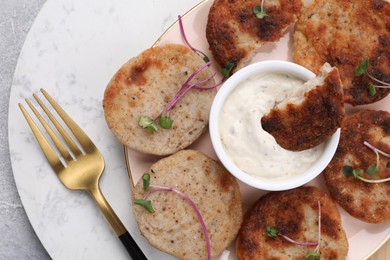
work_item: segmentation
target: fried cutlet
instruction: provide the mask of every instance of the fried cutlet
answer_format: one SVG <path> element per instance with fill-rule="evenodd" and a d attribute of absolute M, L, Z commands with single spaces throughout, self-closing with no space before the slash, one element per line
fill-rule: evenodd
<path fill-rule="evenodd" d="M 348 243 L 346 235 L 341 225 L 340 213 L 329 195 L 315 187 L 310 186 L 279 192 L 271 192 L 261 197 L 249 211 L 245 214 L 242 227 L 239 232 L 237 242 L 237 255 L 239 260 L 250 259 L 264 260 L 269 259 L 306 259 L 305 255 L 315 250 L 316 246 L 305 246 L 293 244 L 280 236 L 272 237 L 267 236 L 266 230 L 268 226 L 276 228 L 279 233 L 299 242 L 317 242 L 319 234 L 318 225 L 319 216 L 318 201 L 320 202 L 321 233 L 319 252 L 320 259 L 345 259 L 348 252 Z"/>
<path fill-rule="evenodd" d="M 203 59 L 185 45 L 168 44 L 146 50 L 123 65 L 113 77 L 105 90 L 103 104 L 106 121 L 109 127 L 120 142 L 133 149 L 144 153 L 158 155 L 168 155 L 186 147 L 196 140 L 206 129 L 212 101 L 216 93 L 217 89 L 205 90 L 191 89 L 178 101 L 170 112 L 169 117 L 174 121 L 171 129 L 160 129 L 156 132 L 141 128 L 138 123 L 142 116 L 154 118 L 159 115 L 189 77 L 193 73 L 204 64 Z M 213 72 L 207 67 L 192 79 L 191 83 L 200 82 L 212 77 Z M 214 84 L 214 78 L 203 84 L 209 86 Z"/>
<path fill-rule="evenodd" d="M 390 3 L 382 0 L 341 1 L 337 0 L 313 0 L 311 4 L 303 10 L 301 15 L 295 26 L 293 45 L 293 58 L 295 62 L 316 73 L 326 61 L 339 69 L 343 85 L 345 102 L 354 105 L 369 104 L 382 99 L 390 93 L 390 89 L 376 88 L 376 94 L 372 97 L 369 92 L 369 83 L 376 83 L 366 75 L 355 76 L 355 71 L 364 59 L 369 59 L 368 71 L 371 75 L 384 82 L 390 82 Z"/>
<path fill-rule="evenodd" d="M 253 7 L 261 5 L 261 1 L 247 0 L 215 0 L 209 12 L 206 30 L 206 36 L 213 56 L 220 66 L 223 67 L 228 63 L 234 64 L 235 71 L 247 64 L 259 48 L 266 43 L 278 41 L 285 33 L 289 26 L 295 22 L 303 7 L 301 0 L 265 0 L 264 5 L 266 12 L 266 16 L 261 19 L 256 17 L 253 11 Z"/>
<path fill-rule="evenodd" d="M 365 145 L 364 141 L 385 152 L 390 153 L 390 113 L 385 111 L 364 110 L 345 118 L 342 125 L 340 142 L 336 152 L 332 160 L 323 173 L 326 184 L 333 198 L 352 216 L 366 222 L 375 223 L 382 223 L 390 220 L 390 182 L 378 183 L 367 183 L 345 174 L 343 170 L 344 166 L 350 166 L 356 169 L 362 169 L 364 172 L 361 176 L 367 179 L 381 179 L 390 177 L 390 171 L 389 164 L 390 158 L 380 155 L 379 160 L 379 172 L 369 175 L 366 170 L 369 166 L 376 165 L 377 159 L 376 153 Z"/>
<path fill-rule="evenodd" d="M 341 81 L 337 68 L 332 68 L 329 64 L 325 64 L 321 70 L 321 74 L 305 83 L 301 89 L 296 89 L 282 102 L 261 118 L 262 128 L 273 136 L 278 144 L 283 148 L 294 151 L 300 151 L 312 148 L 326 141 L 341 125 L 344 115 L 344 106 Z"/>
<path fill-rule="evenodd" d="M 153 164 L 149 170 L 151 185 L 161 185 L 175 188 L 191 198 L 197 206 L 205 222 L 211 243 L 211 256 L 219 255 L 230 245 L 235 238 L 242 222 L 242 205 L 239 187 L 235 178 L 218 162 L 209 158 L 200 152 L 192 150 L 182 150 Z M 152 245 L 161 250 L 182 259 L 207 259 L 206 244 L 200 221 L 190 203 L 174 192 L 157 191 L 146 198 L 151 201 L 155 213 L 150 213 L 140 205 L 133 205 L 133 209 L 137 223 L 142 234 Z M 133 191 L 133 199 L 143 198 L 149 191 L 144 191 L 141 180 Z"/>

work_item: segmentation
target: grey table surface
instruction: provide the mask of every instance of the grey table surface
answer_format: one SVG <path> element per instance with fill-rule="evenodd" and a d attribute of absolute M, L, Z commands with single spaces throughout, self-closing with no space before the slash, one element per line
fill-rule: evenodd
<path fill-rule="evenodd" d="M 46 0 L 0 0 L 0 89 L 2 93 L 0 96 L 0 125 L 1 129 L 0 134 L 0 259 L 50 259 L 50 258 L 35 233 L 28 219 L 21 202 L 16 188 L 11 165 L 8 142 L 8 115 L 9 99 L 13 77 L 18 58 L 29 30 L 41 8 Z"/>

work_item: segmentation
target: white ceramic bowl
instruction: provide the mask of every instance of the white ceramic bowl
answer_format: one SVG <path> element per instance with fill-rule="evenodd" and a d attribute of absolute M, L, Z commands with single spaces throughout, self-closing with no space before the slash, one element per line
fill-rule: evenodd
<path fill-rule="evenodd" d="M 229 95 L 238 85 L 249 77 L 255 74 L 278 73 L 286 74 L 294 76 L 305 81 L 315 77 L 315 74 L 303 67 L 294 63 L 283 61 L 278 61 L 277 60 L 260 62 L 247 66 L 233 74 L 223 85 L 218 92 L 213 102 L 211 109 L 209 127 L 212 144 L 215 151 L 222 164 L 226 167 L 228 171 L 241 181 L 253 187 L 265 190 L 275 191 L 291 189 L 303 185 L 312 180 L 320 174 L 328 164 L 332 158 L 337 148 L 340 136 L 340 128 L 335 132 L 324 145 L 324 149 L 318 160 L 313 163 L 309 169 L 296 176 L 286 179 L 279 180 L 267 179 L 262 179 L 254 177 L 246 173 L 236 166 L 227 153 L 221 141 L 219 126 L 219 118 L 220 112 L 225 101 Z"/>

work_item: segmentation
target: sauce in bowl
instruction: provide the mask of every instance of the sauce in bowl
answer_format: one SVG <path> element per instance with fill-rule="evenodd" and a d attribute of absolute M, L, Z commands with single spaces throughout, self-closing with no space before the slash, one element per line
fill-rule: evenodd
<path fill-rule="evenodd" d="M 316 74 L 297 64 L 291 62 L 274 60 L 259 62 L 246 66 L 235 73 L 224 82 L 213 101 L 210 113 L 209 127 L 211 143 L 219 159 L 228 171 L 241 181 L 246 184 L 259 189 L 272 191 L 292 189 L 308 183 L 320 174 L 331 160 L 337 148 L 340 135 L 340 128 L 326 141 L 313 149 L 300 152 L 294 152 L 286 150 L 279 146 L 271 135 L 264 131 L 261 126 L 261 117 L 275 106 L 283 106 L 286 96 L 295 103 L 300 101 L 305 90 L 300 88 L 306 81 L 317 79 Z"/>
<path fill-rule="evenodd" d="M 320 157 L 324 150 L 324 144 L 311 149 L 299 152 L 288 151 L 279 146 L 271 135 L 262 129 L 260 118 L 276 105 L 283 101 L 290 93 L 302 88 L 303 80 L 287 74 L 275 73 L 262 74 L 253 75 L 238 84 L 226 99 L 222 106 L 219 117 L 219 133 L 222 144 L 227 154 L 238 168 L 255 178 L 276 180 L 290 178 L 301 174 L 311 167 Z"/>

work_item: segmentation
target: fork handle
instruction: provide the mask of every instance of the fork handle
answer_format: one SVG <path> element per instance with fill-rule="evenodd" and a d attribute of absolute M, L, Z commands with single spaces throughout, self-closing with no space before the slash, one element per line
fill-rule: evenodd
<path fill-rule="evenodd" d="M 127 230 L 125 233 L 119 236 L 119 238 L 126 249 L 134 260 L 147 260 L 146 256 L 143 253 L 134 240 Z"/>
<path fill-rule="evenodd" d="M 110 223 L 113 229 L 130 255 L 134 260 L 147 260 L 147 259 L 139 247 L 124 226 L 119 218 L 113 210 L 101 192 L 97 183 L 91 187 L 89 191 L 109 223 Z"/>

